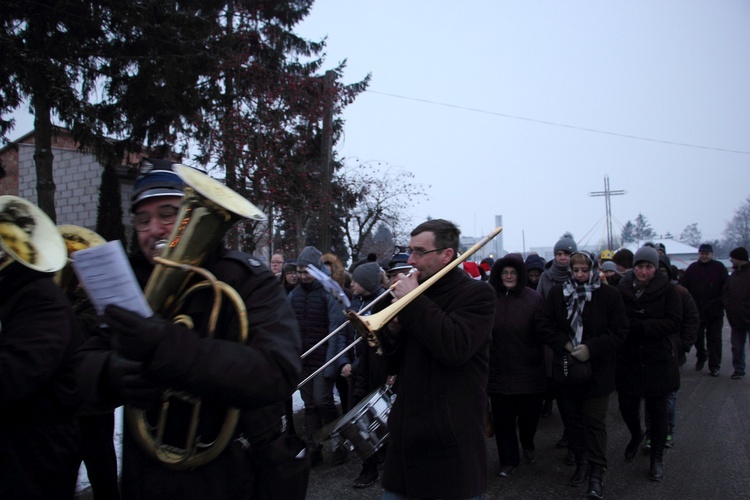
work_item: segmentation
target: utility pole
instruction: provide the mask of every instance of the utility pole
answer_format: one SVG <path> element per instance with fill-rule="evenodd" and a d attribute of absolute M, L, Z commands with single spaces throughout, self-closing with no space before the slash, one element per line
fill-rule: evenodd
<path fill-rule="evenodd" d="M 618 190 L 614 191 L 610 190 L 609 177 L 605 175 L 604 182 L 604 191 L 594 192 L 588 194 L 593 197 L 598 196 L 605 196 L 606 216 L 607 242 L 607 249 L 612 251 L 613 247 L 612 217 L 611 214 L 611 202 L 610 197 L 616 195 L 623 195 L 627 192 L 623 190 Z"/>

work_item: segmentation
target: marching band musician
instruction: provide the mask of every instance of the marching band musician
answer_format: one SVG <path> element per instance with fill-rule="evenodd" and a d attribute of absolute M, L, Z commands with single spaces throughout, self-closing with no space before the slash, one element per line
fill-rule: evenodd
<path fill-rule="evenodd" d="M 81 351 L 82 361 L 78 376 L 85 396 L 107 399 L 115 404 L 127 403 L 148 410 L 156 406 L 164 388 L 172 387 L 201 397 L 203 409 L 198 431 L 206 443 L 217 433 L 227 407 L 240 408 L 240 418 L 229 445 L 211 462 L 186 470 L 173 470 L 155 459 L 139 446 L 127 425 L 124 430 L 121 486 L 123 499 L 205 498 L 222 499 L 277 498 L 305 498 L 310 463 L 302 441 L 284 431 L 284 402 L 294 391 L 299 380 L 301 343 L 294 316 L 273 273 L 249 255 L 217 248 L 201 265 L 238 292 L 246 306 L 249 325 L 247 344 L 226 340 L 235 329 L 236 314 L 221 314 L 214 338 L 206 338 L 207 320 L 213 300 L 211 291 L 202 290 L 189 297 L 182 311 L 192 317 L 196 326 L 192 330 L 156 317 L 146 318 L 117 306 L 108 306 L 102 319 L 109 326 L 111 342 L 102 336 L 87 343 Z M 131 206 L 139 250 L 131 258 L 131 264 L 141 285 L 145 285 L 154 267 L 154 257 L 158 255 L 157 242 L 168 238 L 173 228 L 183 194 L 183 181 L 171 170 L 171 162 L 151 160 L 154 167 L 136 180 Z"/>
<path fill-rule="evenodd" d="M 398 395 L 390 412 L 388 423 L 390 435 L 382 482 L 384 500 L 415 498 L 435 498 L 458 499 L 481 498 L 487 486 L 487 459 L 485 437 L 489 351 L 493 323 L 495 292 L 486 282 L 473 280 L 463 270 L 454 267 L 401 310 L 396 319 L 400 328 L 382 328 L 383 348 L 389 359 L 389 373 L 398 373 L 394 389 Z M 454 224 L 442 219 L 433 219 L 419 225 L 411 233 L 408 263 L 418 270 L 411 276 L 400 275 L 394 293 L 398 300 L 450 264 L 457 256 L 460 232 Z"/>
<path fill-rule="evenodd" d="M 63 267 L 66 258 L 64 242 L 50 220 L 43 220 L 41 209 L 36 216 L 28 210 L 32 205 L 24 200 L 3 195 L 0 199 L 0 310 L 0 497 L 4 500 L 27 499 L 73 499 L 78 471 L 79 432 L 74 416 L 80 399 L 76 390 L 72 356 L 81 339 L 70 305 L 60 288 L 53 281 L 53 273 Z M 45 268 L 35 264 L 47 252 L 52 252 L 56 248 L 61 252 L 55 259 L 60 265 Z M 38 238 L 40 224 L 47 222 L 50 231 Z"/>

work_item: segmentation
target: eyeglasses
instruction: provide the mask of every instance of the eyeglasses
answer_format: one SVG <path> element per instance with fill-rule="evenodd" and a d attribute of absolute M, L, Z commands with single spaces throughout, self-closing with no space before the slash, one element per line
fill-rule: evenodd
<path fill-rule="evenodd" d="M 513 270 L 504 270 L 501 272 L 501 276 L 518 276 L 518 275 L 517 271 Z"/>
<path fill-rule="evenodd" d="M 156 218 L 159 223 L 163 225 L 169 225 L 174 223 L 180 208 L 173 206 L 162 206 L 157 209 Z M 135 231 L 140 232 L 146 231 L 150 228 L 152 217 L 151 213 L 144 212 L 136 214 L 133 219 L 133 224 Z"/>
<path fill-rule="evenodd" d="M 441 247 L 443 248 L 438 248 L 430 250 L 421 250 L 409 248 L 406 249 L 406 253 L 409 257 L 413 255 L 419 258 L 431 253 L 445 250 L 448 247 Z"/>

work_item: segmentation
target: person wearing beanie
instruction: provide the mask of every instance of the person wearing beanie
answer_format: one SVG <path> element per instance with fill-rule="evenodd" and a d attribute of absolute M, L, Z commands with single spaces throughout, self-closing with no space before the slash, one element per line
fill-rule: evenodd
<path fill-rule="evenodd" d="M 536 289 L 540 293 L 546 297 L 553 285 L 565 283 L 569 276 L 569 258 L 571 254 L 577 250 L 577 246 L 571 234 L 566 232 L 553 247 L 554 258 L 549 268 L 545 270 L 540 279 Z"/>
<path fill-rule="evenodd" d="M 743 378 L 746 372 L 745 353 L 746 346 L 750 337 L 750 267 L 748 263 L 748 250 L 743 247 L 737 247 L 730 252 L 730 260 L 734 269 L 729 277 L 723 291 L 723 298 L 727 317 L 731 330 L 732 362 L 734 371 L 731 378 L 737 380 Z"/>
<path fill-rule="evenodd" d="M 612 261 L 611 260 L 603 262 L 600 269 L 608 285 L 615 286 L 619 279 L 619 275 L 617 275 L 617 265 Z"/>
<path fill-rule="evenodd" d="M 345 366 L 342 370 L 351 375 L 353 383 L 353 394 L 352 401 L 355 406 L 374 391 L 382 387 L 386 382 L 388 377 L 386 360 L 384 356 L 380 355 L 365 342 L 360 342 L 355 346 L 356 354 L 354 362 L 350 365 Z M 357 314 L 386 292 L 381 283 L 382 270 L 376 262 L 367 262 L 355 267 L 352 278 L 351 289 L 353 298 L 351 307 Z M 359 474 L 352 484 L 355 488 L 363 488 L 373 485 L 379 478 L 378 466 L 384 457 L 386 449 L 382 448 L 364 460 Z M 373 307 L 360 314 L 367 316 L 378 312 L 390 305 L 391 301 L 386 298 L 378 301 Z"/>
<path fill-rule="evenodd" d="M 280 281 L 287 295 L 291 292 L 291 290 L 297 286 L 298 282 L 297 269 L 296 262 L 292 261 L 287 261 L 283 266 L 282 273 L 280 277 Z"/>
<path fill-rule="evenodd" d="M 299 326 L 302 343 L 302 352 L 306 352 L 312 348 L 331 332 L 337 329 L 345 320 L 341 305 L 309 271 L 307 267 L 314 267 L 327 272 L 327 267 L 321 262 L 322 252 L 312 246 L 305 246 L 297 257 L 297 270 L 299 285 L 289 293 L 288 298 Z M 323 462 L 322 445 L 316 437 L 316 432 L 325 425 L 335 422 L 339 417 L 339 412 L 335 404 L 333 393 L 336 380 L 343 367 L 352 362 L 351 353 L 347 353 L 339 358 L 311 380 L 300 387 L 300 394 L 304 403 L 304 418 L 307 446 L 313 467 Z M 346 329 L 321 345 L 305 358 L 302 363 L 302 376 L 304 380 L 340 352 L 346 348 L 353 333 Z M 346 450 L 339 446 L 335 451 L 332 460 L 335 465 L 343 463 L 346 459 Z"/>
<path fill-rule="evenodd" d="M 218 241 L 200 265 L 236 291 L 247 311 L 247 342 L 236 342 L 238 327 L 233 315 L 220 314 L 215 328 L 208 328 L 208 313 L 214 298 L 210 288 L 199 289 L 187 297 L 179 311 L 195 320 L 192 328 L 155 316 L 149 318 L 115 305 L 106 306 L 102 320 L 109 330 L 90 338 L 79 352 L 78 383 L 83 399 L 111 405 L 131 404 L 139 408 L 159 408 L 165 387 L 175 387 L 201 398 L 201 415 L 225 415 L 228 407 L 240 409 L 240 416 L 233 434 L 247 438 L 248 448 L 258 453 L 251 461 L 231 443 L 207 464 L 184 471 L 171 468 L 140 446 L 129 425 L 123 428 L 121 491 L 123 498 L 159 499 L 164 498 L 201 499 L 210 491 L 213 499 L 288 498 L 305 498 L 309 472 L 308 458 L 291 464 L 286 457 L 304 455 L 305 445 L 300 439 L 287 435 L 279 424 L 284 418 L 284 401 L 292 395 L 301 379 L 300 340 L 298 327 L 282 289 L 273 273 L 258 260 L 242 252 L 225 250 Z M 132 209 L 139 250 L 129 259 L 136 277 L 144 287 L 155 268 L 153 258 L 159 252 L 153 242 L 171 237 L 182 198 L 182 181 L 170 165 L 161 164 L 154 170 L 145 172 L 136 180 L 132 202 Z M 170 406 L 169 417 L 179 427 L 188 426 L 194 405 L 181 403 Z M 198 431 L 212 437 L 221 430 L 215 419 L 201 418 Z M 185 436 L 175 436 L 171 439 L 180 447 Z M 149 425 L 157 426 L 150 412 L 145 415 Z"/>
<path fill-rule="evenodd" d="M 553 286 L 541 310 L 539 333 L 558 358 L 567 352 L 579 362 L 589 362 L 591 370 L 590 378 L 581 382 L 562 384 L 558 387 L 558 399 L 574 456 L 576 468 L 569 481 L 570 486 L 581 486 L 589 479 L 587 492 L 588 498 L 603 498 L 604 473 L 608 465 L 606 416 L 610 395 L 615 389 L 615 359 L 617 347 L 622 344 L 627 334 L 627 321 L 620 291 L 610 286 L 602 286 L 595 255 L 586 251 L 572 253 L 570 260 L 570 278 L 562 285 Z"/>
<path fill-rule="evenodd" d="M 643 398 L 650 416 L 651 448 L 649 478 L 654 481 L 662 481 L 664 474 L 663 458 L 668 428 L 667 403 L 670 394 L 679 388 L 680 381 L 678 364 L 682 315 L 682 301 L 675 287 L 666 275 L 657 272 L 659 261 L 658 252 L 653 248 L 644 246 L 637 250 L 634 256 L 634 269 L 622 278 L 617 286 L 623 297 L 629 324 L 629 333 L 623 344 L 617 349 L 616 380 L 620 413 L 632 436 L 625 450 L 625 460 L 632 460 L 637 454 L 644 436 L 640 420 L 640 403 Z"/>
<path fill-rule="evenodd" d="M 569 259 L 571 254 L 577 250 L 577 246 L 571 234 L 566 232 L 558 241 L 554 246 L 554 259 L 546 264 L 546 269 L 541 275 L 538 283 L 536 289 L 545 299 L 553 286 L 559 284 L 561 285 L 568 281 L 570 276 Z M 556 444 L 556 448 L 568 448 L 569 441 L 567 431 L 565 429 L 561 438 Z M 550 375 L 550 392 L 556 394 L 556 385 L 551 379 L 551 354 L 548 349 L 548 375 Z M 574 459 L 572 450 L 568 449 L 567 463 L 573 463 Z M 545 399 L 549 401 L 550 393 Z M 560 415 L 563 417 L 563 425 L 565 421 L 564 415 Z M 558 401 L 558 407 L 560 407 L 559 400 Z"/>
<path fill-rule="evenodd" d="M 728 272 L 723 263 L 713 259 L 712 245 L 703 243 L 699 246 L 699 259 L 688 266 L 680 282 L 690 293 L 698 308 L 701 320 L 695 345 L 696 351 L 696 371 L 702 370 L 707 360 L 710 376 L 719 377 L 722 358 L 722 333 L 724 313 L 722 294 L 728 278 Z"/>
<path fill-rule="evenodd" d="M 547 386 L 543 344 L 536 334 L 537 314 L 543 302 L 541 295 L 526 286 L 526 269 L 520 254 L 510 254 L 495 262 L 490 273 L 489 283 L 494 288 L 496 295 L 494 323 L 492 331 L 492 342 L 490 346 L 488 393 L 490 399 L 495 437 L 500 465 L 498 477 L 509 478 L 520 464 L 519 437 L 523 456 L 527 462 L 532 463 L 536 460 L 535 436 L 542 407 L 543 396 Z"/>
<path fill-rule="evenodd" d="M 525 261 L 525 268 L 527 275 L 527 286 L 537 291 L 537 289 L 540 278 L 545 269 L 545 263 L 543 258 L 536 254 L 529 254 Z"/>
<path fill-rule="evenodd" d="M 671 280 L 680 296 L 682 307 L 682 319 L 680 333 L 680 348 L 678 352 L 679 358 L 678 362 L 681 367 L 686 361 L 686 354 L 694 345 L 700 321 L 698 310 L 689 292 L 673 279 L 671 262 L 668 256 L 660 253 L 658 272 L 664 274 Z M 676 412 L 677 390 L 669 394 L 667 401 L 667 407 L 668 425 L 665 446 L 670 449 L 674 443 L 674 436 L 676 429 Z M 650 428 L 650 415 L 647 409 L 645 415 L 645 437 L 643 447 L 644 452 L 650 452 L 651 447 Z"/>

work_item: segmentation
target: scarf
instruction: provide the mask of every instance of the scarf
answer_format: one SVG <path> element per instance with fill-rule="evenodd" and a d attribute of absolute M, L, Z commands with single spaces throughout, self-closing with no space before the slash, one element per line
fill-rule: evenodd
<path fill-rule="evenodd" d="M 577 282 L 573 276 L 571 267 L 569 270 L 570 276 L 563 286 L 563 294 L 567 307 L 567 318 L 570 322 L 571 328 L 575 336 L 570 339 L 574 347 L 581 343 L 583 333 L 582 316 L 584 307 L 586 302 L 591 301 L 592 293 L 601 286 L 601 281 L 598 268 L 598 262 L 590 252 L 584 251 L 571 254 L 571 258 L 576 254 L 581 254 L 587 257 L 591 269 L 588 281 L 582 284 Z"/>
<path fill-rule="evenodd" d="M 552 264 L 548 269 L 547 268 L 544 272 L 551 281 L 555 284 L 562 284 L 568 279 L 570 275 L 570 271 L 568 266 L 561 267 L 557 265 L 557 264 L 554 260 Z"/>

